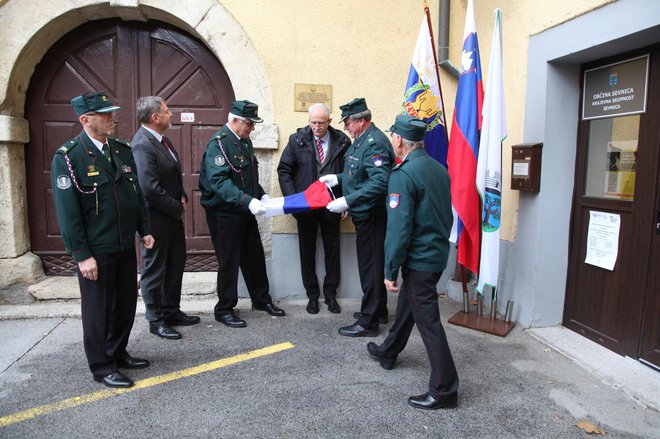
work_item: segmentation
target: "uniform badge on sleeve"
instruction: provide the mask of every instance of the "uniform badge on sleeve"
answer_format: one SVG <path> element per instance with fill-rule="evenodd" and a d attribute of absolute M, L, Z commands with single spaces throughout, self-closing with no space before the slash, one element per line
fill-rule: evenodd
<path fill-rule="evenodd" d="M 400 199 L 400 194 L 391 193 L 390 195 L 389 193 L 389 199 L 388 204 L 391 209 L 394 209 L 398 207 Z"/>
<path fill-rule="evenodd" d="M 57 177 L 56 184 L 59 189 L 64 190 L 65 190 L 71 187 L 71 181 L 69 177 L 65 175 L 61 175 Z"/>
<path fill-rule="evenodd" d="M 380 167 L 383 163 L 383 156 L 381 155 L 376 155 L 372 156 L 372 161 L 375 166 Z"/>
<path fill-rule="evenodd" d="M 221 166 L 225 165 L 225 158 L 221 155 L 217 155 L 214 160 L 215 165 L 217 166 Z"/>

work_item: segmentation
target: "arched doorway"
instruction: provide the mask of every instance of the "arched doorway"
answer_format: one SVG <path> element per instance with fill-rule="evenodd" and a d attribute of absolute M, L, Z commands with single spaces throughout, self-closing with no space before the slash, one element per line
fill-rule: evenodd
<path fill-rule="evenodd" d="M 30 142 L 26 147 L 28 210 L 32 251 L 41 257 L 47 274 L 70 273 L 74 265 L 64 251 L 55 217 L 50 190 L 50 164 L 53 153 L 61 145 L 80 131 L 80 126 L 69 104 L 71 98 L 81 93 L 99 90 L 105 90 L 114 102 L 124 108 L 116 114 L 119 122 L 115 135 L 130 140 L 138 126 L 135 117 L 135 102 L 140 95 L 159 95 L 165 99 L 173 113 L 173 125 L 167 134 L 175 143 L 182 159 L 185 187 L 191 201 L 185 215 L 185 226 L 188 251 L 187 271 L 207 271 L 215 268 L 215 262 L 197 186 L 200 160 L 208 139 L 225 122 L 234 94 L 228 75 L 218 60 L 201 42 L 180 30 L 161 22 L 127 22 L 114 19 L 88 23 L 72 31 L 52 46 L 36 68 L 27 93 L 26 116 L 30 123 Z"/>

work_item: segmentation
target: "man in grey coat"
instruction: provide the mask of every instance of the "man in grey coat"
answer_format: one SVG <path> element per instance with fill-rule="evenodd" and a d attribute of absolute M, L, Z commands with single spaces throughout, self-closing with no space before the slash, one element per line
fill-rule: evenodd
<path fill-rule="evenodd" d="M 152 249 L 143 248 L 142 255 L 141 292 L 145 305 L 145 317 L 148 321 L 151 333 L 166 339 L 179 339 L 183 336 L 171 326 L 192 325 L 201 322 L 198 316 L 189 316 L 180 310 L 180 302 L 183 273 L 186 259 L 186 248 L 183 217 L 187 197 L 183 187 L 181 165 L 180 159 L 170 140 L 164 136 L 165 131 L 170 128 L 172 115 L 164 100 L 156 96 L 141 97 L 137 103 L 137 117 L 141 124 L 132 141 L 132 146 L 138 173 L 138 178 L 148 209 L 150 225 L 157 242 Z"/>

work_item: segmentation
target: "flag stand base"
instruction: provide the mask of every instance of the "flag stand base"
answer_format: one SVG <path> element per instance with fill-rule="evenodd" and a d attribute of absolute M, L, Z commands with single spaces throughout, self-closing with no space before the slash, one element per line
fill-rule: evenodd
<path fill-rule="evenodd" d="M 512 330 L 515 325 L 515 322 L 507 322 L 503 320 L 495 319 L 491 319 L 489 316 L 477 315 L 477 313 L 467 313 L 463 311 L 460 311 L 449 318 L 448 322 L 452 324 L 502 337 L 504 337 Z"/>

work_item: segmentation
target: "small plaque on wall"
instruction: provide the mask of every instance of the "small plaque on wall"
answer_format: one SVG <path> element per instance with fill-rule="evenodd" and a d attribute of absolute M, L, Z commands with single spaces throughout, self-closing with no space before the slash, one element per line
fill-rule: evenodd
<path fill-rule="evenodd" d="M 294 84 L 294 111 L 299 112 L 307 112 L 310 106 L 316 103 L 325 103 L 330 108 L 332 108 L 332 85 L 308 84 Z"/>

